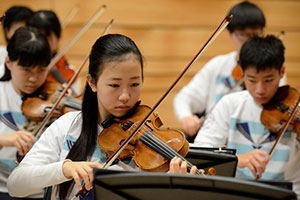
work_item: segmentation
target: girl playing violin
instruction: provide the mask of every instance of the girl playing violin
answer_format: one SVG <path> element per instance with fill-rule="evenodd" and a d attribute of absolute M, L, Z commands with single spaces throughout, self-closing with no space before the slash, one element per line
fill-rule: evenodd
<path fill-rule="evenodd" d="M 51 49 L 51 53 L 52 59 L 56 54 L 59 47 L 59 43 L 61 36 L 61 25 L 59 20 L 57 16 L 53 11 L 49 10 L 39 10 L 34 13 L 29 19 L 27 23 L 27 27 L 28 26 L 34 27 L 38 29 L 47 37 Z M 54 67 L 54 71 L 50 71 L 46 81 L 54 82 L 58 82 L 62 84 L 66 83 L 71 79 L 74 72 L 74 67 L 68 63 L 63 55 L 57 62 Z M 81 83 L 79 77 L 72 86 L 74 96 L 79 96 L 81 93 Z"/>
<path fill-rule="evenodd" d="M 272 35 L 265 37 L 255 37 L 250 39 L 242 46 L 240 54 L 240 62 L 243 72 L 243 76 L 247 90 L 226 95 L 220 100 L 200 130 L 195 140 L 196 144 L 209 147 L 222 145 L 226 145 L 230 148 L 237 149 L 238 165 L 236 178 L 249 179 L 259 178 L 264 180 L 283 181 L 283 180 L 293 182 L 293 189 L 300 199 L 300 156 L 299 152 L 300 144 L 300 136 L 290 131 L 285 132 L 278 144 L 271 157 L 269 153 L 277 137 L 276 133 L 272 133 L 262 124 L 261 115 L 263 110 L 263 106 L 271 100 L 278 90 L 280 79 L 284 76 L 285 67 L 283 66 L 284 60 L 284 47 L 281 41 Z"/>
<path fill-rule="evenodd" d="M 142 89 L 143 77 L 143 61 L 141 53 L 133 41 L 129 38 L 125 36 L 117 34 L 110 34 L 99 38 L 95 43 L 92 48 L 89 59 L 89 72 L 87 79 L 82 106 L 82 111 L 67 113 L 54 122 L 45 132 L 10 177 L 8 185 L 9 191 L 11 195 L 20 197 L 28 195 L 46 187 L 53 186 L 51 199 L 57 199 L 56 194 L 62 199 L 74 197 L 78 190 L 83 188 L 81 181 L 84 182 L 86 190 L 91 190 L 93 177 L 92 168 L 101 168 L 106 159 L 97 145 L 97 139 L 103 128 L 102 123 L 110 116 L 121 117 L 128 113 L 136 104 L 139 100 Z M 176 173 L 186 173 L 187 169 L 187 164 L 180 159 L 174 158 L 170 165 L 170 171 Z M 189 173 L 195 173 L 196 169 L 194 166 Z M 129 166 L 135 163 L 129 162 Z"/>
<path fill-rule="evenodd" d="M 34 142 L 34 137 L 29 133 L 22 131 L 22 129 L 25 124 L 26 120 L 21 111 L 22 99 L 21 99 L 24 94 L 31 94 L 41 86 L 45 81 L 48 73 L 47 66 L 50 61 L 50 48 L 47 39 L 38 32 L 38 30 L 32 28 L 22 27 L 16 31 L 12 38 L 9 40 L 7 48 L 8 56 L 6 57 L 5 74 L 0 80 L 0 148 L 1 146 L 0 155 L 0 200 L 12 199 L 8 194 L 6 184 L 9 175 L 15 166 L 14 163 L 16 159 L 16 152 L 18 151 L 20 155 L 26 154 L 32 146 Z M 37 193 L 42 191 L 36 191 L 35 193 Z M 40 198 L 42 195 L 40 192 Z"/>

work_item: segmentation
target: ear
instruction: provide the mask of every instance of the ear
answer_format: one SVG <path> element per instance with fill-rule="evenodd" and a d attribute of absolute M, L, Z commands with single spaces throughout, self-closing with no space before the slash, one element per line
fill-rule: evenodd
<path fill-rule="evenodd" d="M 93 92 L 97 92 L 97 89 L 95 80 L 89 73 L 87 76 L 87 81 L 90 87 Z"/>
<path fill-rule="evenodd" d="M 12 63 L 9 58 L 10 57 L 6 56 L 5 61 L 6 66 L 10 71 L 11 69 L 11 63 Z"/>
<path fill-rule="evenodd" d="M 284 76 L 285 70 L 285 66 L 282 66 L 281 70 L 280 71 L 280 77 L 282 78 Z"/>

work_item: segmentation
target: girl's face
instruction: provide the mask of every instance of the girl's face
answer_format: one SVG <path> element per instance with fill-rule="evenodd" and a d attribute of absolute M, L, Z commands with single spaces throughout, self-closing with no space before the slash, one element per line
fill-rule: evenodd
<path fill-rule="evenodd" d="M 104 120 L 111 114 L 117 117 L 124 116 L 137 102 L 139 100 L 142 88 L 142 71 L 140 62 L 134 54 L 129 54 L 121 61 L 113 61 L 105 63 L 103 70 L 96 84 L 94 82 L 90 75 L 88 75 L 88 82 L 93 92 L 97 92 L 98 105 L 100 116 L 100 123 Z"/>
<path fill-rule="evenodd" d="M 12 82 L 14 88 L 16 92 L 20 95 L 26 94 L 30 94 L 32 93 L 37 89 L 45 82 L 48 72 L 47 66 L 26 67 L 20 66 L 17 61 L 10 61 L 8 57 L 6 59 L 6 65 L 10 71 L 11 72 Z"/>

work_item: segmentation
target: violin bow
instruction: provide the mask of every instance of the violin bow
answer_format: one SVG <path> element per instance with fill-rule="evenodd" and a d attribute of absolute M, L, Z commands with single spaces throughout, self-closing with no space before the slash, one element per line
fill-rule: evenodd
<path fill-rule="evenodd" d="M 89 55 L 87 55 L 76 73 L 72 76 L 71 80 L 69 81 L 67 85 L 61 93 L 59 97 L 57 99 L 53 106 L 49 111 L 43 120 L 40 125 L 35 131 L 33 134 L 35 136 L 40 136 L 43 132 L 43 130 L 45 126 L 54 112 L 57 107 L 63 98 L 67 91 L 71 86 L 74 82 L 78 76 L 80 72 L 83 68 L 89 57 Z M 111 27 L 113 23 L 114 19 L 112 19 L 105 28 L 101 36 L 105 35 L 109 30 Z"/>
<path fill-rule="evenodd" d="M 79 6 L 77 3 L 67 15 L 64 19 L 61 25 L 62 27 L 63 28 L 67 26 L 71 21 L 74 16 L 75 16 L 78 11 L 80 6 Z"/>
<path fill-rule="evenodd" d="M 300 97 L 295 105 L 295 106 L 292 111 L 285 125 L 281 128 L 280 132 L 279 132 L 275 142 L 272 147 L 270 151 L 269 152 L 270 157 L 271 157 L 275 149 L 275 148 L 285 132 L 287 130 L 288 126 L 291 122 L 295 115 L 297 111 L 298 107 L 300 107 Z"/>
<path fill-rule="evenodd" d="M 166 92 L 152 108 L 149 112 L 134 130 L 122 143 L 116 151 L 109 157 L 105 163 L 104 162 L 103 168 L 108 168 L 120 154 L 137 133 L 140 129 L 141 127 L 160 104 L 167 96 L 176 85 L 178 83 L 188 70 L 199 58 L 206 49 L 219 35 L 226 27 L 230 22 L 232 18 L 232 16 L 226 16 L 219 25 L 207 41 L 194 57 L 183 71 Z"/>
<path fill-rule="evenodd" d="M 64 47 L 64 48 L 59 51 L 51 60 L 50 64 L 48 66 L 48 70 L 51 71 L 54 66 L 57 62 L 70 47 L 78 40 L 81 36 L 95 21 L 99 16 L 103 13 L 107 6 L 106 5 L 102 5 L 92 16 L 86 23 L 75 35 Z"/>

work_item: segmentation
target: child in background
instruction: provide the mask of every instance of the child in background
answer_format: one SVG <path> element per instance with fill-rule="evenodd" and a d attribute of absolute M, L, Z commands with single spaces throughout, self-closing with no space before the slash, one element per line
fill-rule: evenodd
<path fill-rule="evenodd" d="M 5 12 L 5 16 L 4 20 L 2 24 L 3 28 L 4 36 L 7 43 L 14 33 L 18 28 L 26 26 L 26 21 L 33 15 L 33 11 L 29 8 L 24 6 L 12 6 Z M 4 73 L 5 69 L 4 64 L 5 66 L 5 59 L 7 55 L 6 45 L 1 45 L 0 48 L 0 77 L 2 77 Z"/>
<path fill-rule="evenodd" d="M 47 67 L 50 61 L 50 48 L 47 39 L 36 29 L 25 27 L 23 27 L 18 29 L 9 41 L 7 47 L 8 55 L 6 58 L 5 71 L 4 75 L 0 80 L 0 148 L 0 200 L 8 200 L 15 199 L 8 195 L 7 186 L 7 180 L 10 173 L 15 167 L 16 156 L 18 151 L 20 155 L 24 155 L 29 151 L 33 144 L 35 139 L 30 133 L 23 131 L 26 120 L 21 111 L 22 97 L 25 94 L 31 94 L 41 87 L 46 80 L 48 72 Z M 42 189 L 33 194 L 32 198 L 42 198 Z"/>

